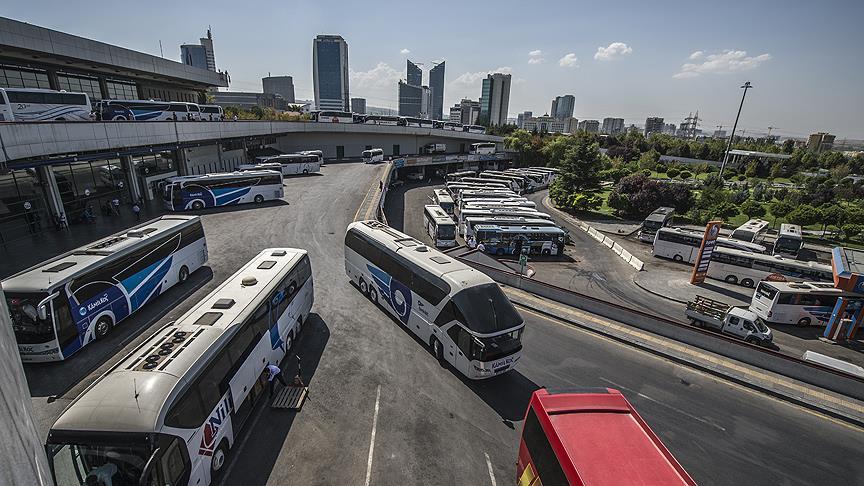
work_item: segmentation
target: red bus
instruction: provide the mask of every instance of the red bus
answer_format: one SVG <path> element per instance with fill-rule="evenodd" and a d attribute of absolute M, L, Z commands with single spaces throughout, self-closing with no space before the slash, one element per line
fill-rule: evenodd
<path fill-rule="evenodd" d="M 629 484 L 650 485 L 696 485 L 693 480 L 620 392 L 613 389 L 602 388 L 560 392 L 539 389 L 533 393 L 527 410 L 518 454 L 517 471 L 518 486 L 615 485 Z"/>

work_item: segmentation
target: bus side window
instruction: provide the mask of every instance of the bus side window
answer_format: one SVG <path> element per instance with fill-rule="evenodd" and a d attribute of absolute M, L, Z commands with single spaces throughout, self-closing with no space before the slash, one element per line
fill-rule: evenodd
<path fill-rule="evenodd" d="M 529 408 L 524 425 L 522 437 L 532 461 L 543 484 L 550 485 L 565 485 L 569 483 L 551 446 L 533 409 Z"/>
<path fill-rule="evenodd" d="M 795 294 L 791 293 L 781 293 L 777 300 L 777 304 L 788 305 L 794 304 L 795 298 Z"/>
<path fill-rule="evenodd" d="M 57 336 L 61 349 L 68 344 L 79 337 L 78 329 L 71 315 L 67 298 L 61 294 L 61 296 L 53 300 L 53 310 Z"/>
<path fill-rule="evenodd" d="M 175 438 L 166 450 L 161 459 L 161 465 L 164 482 L 166 486 L 182 484 L 181 482 L 185 472 L 186 466 L 179 442 L 179 439 Z"/>

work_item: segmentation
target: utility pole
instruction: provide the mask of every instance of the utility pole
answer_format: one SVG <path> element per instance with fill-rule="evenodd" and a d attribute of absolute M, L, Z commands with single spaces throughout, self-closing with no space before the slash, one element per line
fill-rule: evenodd
<path fill-rule="evenodd" d="M 753 87 L 749 81 L 748 81 L 739 88 L 744 89 L 738 111 L 736 117 L 730 137 L 725 151 L 724 158 L 721 165 L 720 175 L 722 181 L 723 172 L 728 161 L 730 148 L 733 142 L 735 133 L 740 116 L 743 106 L 747 91 Z"/>

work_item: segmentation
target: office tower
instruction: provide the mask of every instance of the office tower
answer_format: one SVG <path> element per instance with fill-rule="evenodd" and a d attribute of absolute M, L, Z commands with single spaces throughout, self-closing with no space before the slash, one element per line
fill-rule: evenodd
<path fill-rule="evenodd" d="M 414 86 L 422 86 L 422 71 L 418 64 L 414 63 L 410 60 L 406 60 L 407 68 L 406 67 L 407 73 L 406 80 L 407 84 Z"/>
<path fill-rule="evenodd" d="M 602 133 L 612 135 L 622 133 L 624 130 L 624 119 L 620 118 L 604 118 L 602 124 Z"/>
<path fill-rule="evenodd" d="M 646 137 L 652 133 L 662 133 L 665 126 L 664 122 L 664 118 L 660 117 L 647 117 L 646 120 L 644 132 Z"/>
<path fill-rule="evenodd" d="M 213 49 L 212 31 L 208 28 L 207 33 L 207 37 L 199 39 L 200 44 L 184 44 L 180 46 L 181 52 L 181 62 L 191 66 L 216 72 L 215 55 Z"/>
<path fill-rule="evenodd" d="M 398 83 L 398 107 L 400 116 L 420 117 L 423 97 L 423 87 L 409 84 L 401 80 Z"/>
<path fill-rule="evenodd" d="M 456 104 L 450 108 L 449 113 L 449 117 L 448 121 L 456 123 L 461 123 L 461 104 Z"/>
<path fill-rule="evenodd" d="M 510 74 L 495 73 L 489 75 L 483 80 L 480 103 L 480 118 L 491 126 L 498 125 L 502 125 L 506 123 L 509 101 L 511 78 Z"/>
<path fill-rule="evenodd" d="M 359 114 L 366 114 L 366 98 L 351 98 L 351 112 Z"/>
<path fill-rule="evenodd" d="M 459 102 L 461 119 L 460 122 L 465 125 L 473 125 L 477 123 L 481 110 L 480 102 L 467 99 L 463 99 Z"/>
<path fill-rule="evenodd" d="M 281 96 L 287 103 L 295 103 L 295 98 L 293 80 L 292 76 L 270 76 L 262 78 L 263 90 L 264 94 L 275 95 Z"/>
<path fill-rule="evenodd" d="M 812 134 L 808 137 L 807 148 L 810 151 L 818 153 L 832 150 L 835 139 L 835 136 L 824 132 L 819 132 Z"/>
<path fill-rule="evenodd" d="M 348 54 L 348 45 L 340 35 L 320 35 L 315 38 L 313 46 L 313 78 L 315 102 L 317 110 L 327 110 L 346 111 L 350 110 L 349 97 Z"/>
<path fill-rule="evenodd" d="M 444 79 L 445 73 L 445 62 L 436 63 L 429 73 L 429 88 L 431 89 L 432 103 L 430 113 L 430 118 L 437 120 L 442 120 L 443 114 L 444 87 L 445 83 Z"/>
<path fill-rule="evenodd" d="M 550 112 L 550 116 L 560 119 L 572 118 L 574 113 L 575 99 L 574 95 L 565 95 L 563 96 L 557 96 L 552 102 L 552 108 Z"/>
<path fill-rule="evenodd" d="M 599 121 L 595 120 L 583 120 L 578 122 L 577 126 L 577 130 L 582 131 L 589 133 L 597 133 L 599 130 Z"/>
<path fill-rule="evenodd" d="M 524 112 L 517 115 L 517 123 L 516 121 L 517 128 L 521 128 L 520 129 L 524 128 L 524 122 L 525 120 L 533 117 L 533 112 L 529 111 Z"/>

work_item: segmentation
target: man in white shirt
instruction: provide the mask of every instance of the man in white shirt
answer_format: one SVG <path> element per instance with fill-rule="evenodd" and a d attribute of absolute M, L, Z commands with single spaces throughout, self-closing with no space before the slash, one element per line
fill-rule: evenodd
<path fill-rule="evenodd" d="M 486 249 L 485 250 L 485 245 L 481 242 L 480 241 L 477 245 L 477 250 L 485 253 Z"/>
<path fill-rule="evenodd" d="M 275 384 L 274 380 L 278 380 L 283 386 L 288 386 L 281 374 L 281 369 L 274 364 L 268 364 L 266 368 L 268 372 L 269 394 L 271 398 L 274 392 Z"/>

